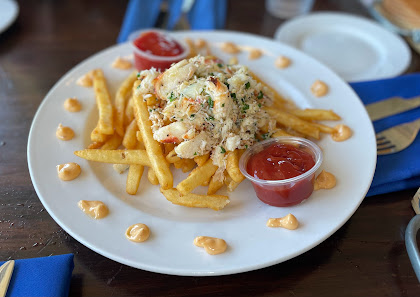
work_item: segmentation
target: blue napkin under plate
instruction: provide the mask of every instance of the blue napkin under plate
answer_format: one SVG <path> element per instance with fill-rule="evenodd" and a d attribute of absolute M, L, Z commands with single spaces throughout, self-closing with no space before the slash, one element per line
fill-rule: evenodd
<path fill-rule="evenodd" d="M 416 188 L 420 187 L 420 135 L 418 135 L 414 142 L 409 147 L 402 151 L 397 153 L 386 155 L 379 155 L 377 161 L 376 171 L 370 188 L 366 196 L 370 196 L 398 191 L 406 189 Z M 350 83 L 365 105 L 395 96 L 400 96 L 404 98 L 410 98 L 420 95 L 420 73 L 399 76 L 395 78 L 364 82 Z M 377 133 L 396 125 L 412 121 L 420 118 L 420 108 L 415 109 L 379 120 L 373 122 L 375 132 Z M 362 170 L 364 164 L 360 164 Z"/>
<path fill-rule="evenodd" d="M 72 272 L 74 267 L 73 258 L 73 254 L 62 255 L 38 258 L 15 260 L 14 270 L 9 285 L 6 297 L 31 296 L 55 297 L 60 296 L 68 296 Z M 5 262 L 0 262 L 0 267 L 3 263 Z"/>
<path fill-rule="evenodd" d="M 151 28 L 155 25 L 160 11 L 160 7 L 162 0 L 151 1 L 149 0 L 130 0 L 128 4 L 121 29 L 117 41 L 119 43 L 127 41 L 129 34 L 137 30 Z M 192 30 L 203 30 L 222 29 L 225 24 L 227 5 L 226 0 L 196 0 L 193 5 L 187 16 Z M 181 15 L 181 9 L 183 0 L 168 0 L 169 11 L 168 28 L 169 30 L 173 28 Z"/>

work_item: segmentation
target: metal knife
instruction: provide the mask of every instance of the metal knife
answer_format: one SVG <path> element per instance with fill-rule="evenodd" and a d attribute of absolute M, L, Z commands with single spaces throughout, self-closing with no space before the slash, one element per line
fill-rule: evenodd
<path fill-rule="evenodd" d="M 10 280 L 13 272 L 14 266 L 14 260 L 9 260 L 0 267 L 0 297 L 4 297 L 6 295 Z"/>
<path fill-rule="evenodd" d="M 371 120 L 373 121 L 385 118 L 389 116 L 413 109 L 420 106 L 420 96 L 409 99 L 405 99 L 401 97 L 394 97 L 370 104 L 366 105 L 366 108 Z"/>

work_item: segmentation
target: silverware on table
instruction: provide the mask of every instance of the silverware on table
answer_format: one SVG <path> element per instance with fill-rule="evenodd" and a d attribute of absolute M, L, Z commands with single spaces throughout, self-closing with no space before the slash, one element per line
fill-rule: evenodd
<path fill-rule="evenodd" d="M 420 254 L 416 239 L 418 230 L 420 230 L 420 187 L 412 199 L 412 205 L 414 210 L 416 214 L 410 221 L 406 229 L 405 234 L 405 242 L 408 255 L 419 282 L 420 282 Z"/>
<path fill-rule="evenodd" d="M 389 116 L 413 109 L 420 106 L 420 96 L 409 99 L 405 99 L 401 97 L 394 97 L 377 102 L 371 104 L 365 105 L 368 112 L 370 119 L 373 121 L 385 118 Z"/>
<path fill-rule="evenodd" d="M 6 295 L 10 280 L 13 272 L 14 266 L 14 260 L 9 260 L 0 267 L 0 297 L 4 297 Z"/>
<path fill-rule="evenodd" d="M 195 0 L 183 0 L 181 11 L 182 11 L 181 15 L 177 23 L 175 24 L 174 29 L 175 30 L 190 30 L 191 28 L 188 19 L 188 12 L 190 11 L 194 4 Z"/>
<path fill-rule="evenodd" d="M 406 148 L 413 142 L 417 135 L 420 129 L 420 119 L 407 123 L 402 124 L 395 126 L 376 134 L 377 150 L 377 155 L 384 155 L 398 152 Z"/>
<path fill-rule="evenodd" d="M 175 25 L 174 24 L 173 30 L 190 30 L 190 25 L 187 16 L 188 12 L 190 11 L 194 4 L 195 0 L 182 0 L 181 13 L 180 17 Z M 156 22 L 154 27 L 159 28 L 165 30 L 169 30 L 168 26 L 170 15 L 170 8 L 168 0 L 163 0 L 160 5 L 160 11 Z"/>

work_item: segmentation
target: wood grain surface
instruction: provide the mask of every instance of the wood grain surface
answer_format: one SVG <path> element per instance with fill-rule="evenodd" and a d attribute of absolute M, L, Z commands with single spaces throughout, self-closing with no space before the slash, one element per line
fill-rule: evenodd
<path fill-rule="evenodd" d="M 49 1 L 21 0 L 19 18 L 9 29 L 0 35 L 0 260 L 28 258 L 68 253 L 75 253 L 75 267 L 71 283 L 70 296 L 420 296 L 420 287 L 408 258 L 404 242 L 404 232 L 409 220 L 415 215 L 409 203 L 415 189 L 366 198 L 356 212 L 345 225 L 324 242 L 302 255 L 283 263 L 260 270 L 228 276 L 212 277 L 178 277 L 147 272 L 119 264 L 90 250 L 75 240 L 59 227 L 44 209 L 35 192 L 28 171 L 26 152 L 28 134 L 33 117 L 39 105 L 48 91 L 60 77 L 82 60 L 103 49 L 116 43 L 127 1 L 87 1 L 77 0 Z M 270 16 L 265 10 L 263 1 L 229 0 L 226 29 L 253 33 L 271 37 L 282 21 Z M 365 16 L 369 16 L 357 0 L 318 0 L 313 10 L 343 11 Z M 408 72 L 420 71 L 420 57 L 413 52 L 413 60 Z"/>

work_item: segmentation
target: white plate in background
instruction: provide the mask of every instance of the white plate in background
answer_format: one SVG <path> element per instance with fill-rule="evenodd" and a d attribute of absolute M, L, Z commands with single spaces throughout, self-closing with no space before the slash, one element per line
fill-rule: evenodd
<path fill-rule="evenodd" d="M 19 7 L 17 2 L 13 0 L 0 0 L 0 33 L 1 33 L 7 29 L 16 19 L 18 15 L 19 11 Z"/>
<path fill-rule="evenodd" d="M 345 80 L 351 82 L 371 80 L 393 77 L 403 73 L 409 65 L 411 60 L 411 51 L 403 39 L 399 36 L 388 31 L 375 22 L 365 18 L 343 13 L 320 12 L 294 18 L 286 22 L 278 28 L 274 36 L 275 39 L 292 46 L 315 58 L 329 67 Z"/>
<path fill-rule="evenodd" d="M 92 88 L 84 88 L 74 84 L 78 78 L 94 68 L 103 68 L 111 94 L 115 94 L 117 87 L 130 72 L 112 68 L 111 64 L 117 56 L 125 57 L 133 52 L 128 42 L 104 50 L 77 65 L 60 79 L 45 97 L 34 118 L 28 140 L 28 166 L 35 189 L 41 201 L 51 216 L 63 229 L 80 242 L 98 253 L 123 264 L 150 271 L 175 275 L 206 276 L 230 274 L 253 270 L 276 264 L 297 256 L 314 247 L 330 236 L 348 220 L 362 201 L 371 183 L 376 163 L 376 146 L 373 127 L 364 106 L 349 85 L 329 69 L 314 59 L 293 48 L 267 38 L 242 33 L 218 31 L 178 32 L 173 34 L 179 38 L 203 38 L 208 42 L 213 53 L 226 61 L 230 56 L 220 51 L 221 42 L 230 41 L 245 47 L 253 46 L 263 50 L 264 54 L 260 59 L 249 61 L 246 50 L 238 55 L 239 62 L 246 65 L 263 80 L 302 107 L 332 109 L 342 117 L 341 121 L 353 129 L 354 135 L 345 142 L 333 142 L 329 136 L 317 142 L 324 151 L 324 161 L 320 168 L 335 173 L 338 181 L 334 189 L 317 191 L 304 203 L 292 207 L 280 208 L 269 206 L 257 199 L 251 184 L 245 180 L 230 196 L 230 204 L 218 212 L 208 209 L 196 209 L 173 205 L 164 198 L 159 189 L 148 182 L 145 171 L 137 196 L 130 196 L 125 192 L 126 174 L 119 175 L 112 169 L 112 165 L 86 161 L 75 156 L 72 152 L 85 148 L 90 142 L 89 135 L 97 120 L 97 110 Z M 228 250 L 223 254 L 212 256 L 193 244 L 194 237 L 204 235 L 222 238 L 228 243 Z M 77 207 L 79 199 L 104 201 L 108 206 L 111 214 L 102 220 L 92 220 Z M 145 223 L 150 227 L 151 237 L 145 243 L 134 243 L 127 240 L 124 234 L 126 228 L 135 223 Z M 67 162 L 77 162 L 82 168 L 82 174 L 74 181 L 64 182 L 58 179 L 55 166 Z M 300 227 L 293 231 L 280 228 L 268 228 L 265 224 L 269 217 L 283 217 L 292 212 L 300 222 Z M 324 98 L 315 98 L 310 91 L 310 87 L 317 78 L 326 81 L 331 90 Z M 59 123 L 74 128 L 76 137 L 70 141 L 61 141 L 56 138 L 55 131 Z M 83 105 L 82 111 L 75 113 L 65 112 L 62 102 L 69 97 L 77 97 Z M 280 55 L 284 55 L 292 59 L 292 65 L 284 70 L 274 67 L 274 59 Z M 174 186 L 183 178 L 177 170 L 174 175 Z"/>

